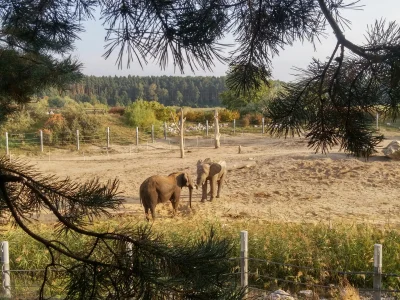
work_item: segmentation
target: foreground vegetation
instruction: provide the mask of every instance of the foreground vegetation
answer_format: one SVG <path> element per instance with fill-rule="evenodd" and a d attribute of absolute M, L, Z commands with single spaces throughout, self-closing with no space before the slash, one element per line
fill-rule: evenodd
<path fill-rule="evenodd" d="M 323 224 L 301 224 L 279 223 L 257 220 L 243 219 L 224 223 L 218 220 L 206 220 L 194 217 L 190 220 L 184 219 L 176 219 L 157 222 L 152 225 L 153 232 L 162 236 L 169 246 L 193 244 L 205 237 L 213 228 L 217 237 L 227 238 L 232 243 L 231 260 L 231 270 L 233 274 L 240 272 L 240 230 L 249 231 L 249 257 L 254 259 L 249 259 L 249 286 L 267 290 L 287 289 L 293 292 L 310 288 L 321 295 L 333 296 L 335 289 L 329 287 L 330 283 L 338 287 L 345 277 L 354 287 L 361 289 L 371 289 L 373 285 L 372 275 L 374 243 L 383 244 L 383 273 L 395 275 L 400 269 L 400 232 L 395 229 L 363 224 L 334 224 L 330 226 Z M 9 241 L 11 265 L 12 270 L 22 270 L 43 269 L 49 259 L 47 251 L 42 245 L 26 236 L 22 230 L 4 230 L 1 239 Z M 88 227 L 96 232 L 117 229 L 123 224 L 130 224 L 132 229 L 147 225 L 136 219 L 126 217 L 99 221 Z M 75 249 L 85 249 L 87 241 L 70 234 L 56 237 L 61 241 L 66 243 Z M 383 276 L 383 290 L 400 290 L 399 276 Z M 48 238 L 54 237 L 54 229 L 52 225 L 37 224 L 37 229 Z M 22 280 L 22 274 L 12 272 L 12 281 Z M 30 279 L 38 284 L 42 278 L 40 274 Z M 232 282 L 238 282 L 241 275 L 231 275 Z M 63 293 L 60 289 L 65 282 L 57 280 L 58 292 Z M 56 260 L 66 259 L 61 256 Z"/>

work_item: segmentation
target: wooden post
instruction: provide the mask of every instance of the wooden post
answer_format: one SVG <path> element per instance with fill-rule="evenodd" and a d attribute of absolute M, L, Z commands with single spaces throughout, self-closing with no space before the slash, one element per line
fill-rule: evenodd
<path fill-rule="evenodd" d="M 165 141 L 167 138 L 167 125 L 165 121 L 164 123 L 164 135 Z"/>
<path fill-rule="evenodd" d="M 42 153 L 43 151 L 43 132 L 44 131 L 40 130 L 40 147 Z"/>
<path fill-rule="evenodd" d="M 218 111 L 216 108 L 214 116 L 214 127 L 215 137 L 215 147 L 216 149 L 220 148 L 220 139 L 221 135 L 219 131 L 219 124 L 218 115 Z"/>
<path fill-rule="evenodd" d="M 206 120 L 206 135 L 208 138 L 209 131 L 209 127 L 208 120 Z"/>
<path fill-rule="evenodd" d="M 79 130 L 76 130 L 76 141 L 77 145 L 76 143 L 77 147 L 77 151 L 81 150 L 80 149 L 79 134 Z"/>
<path fill-rule="evenodd" d="M 233 123 L 233 134 L 235 134 L 236 126 L 236 121 L 234 118 Z"/>
<path fill-rule="evenodd" d="M 110 129 L 111 128 L 107 127 L 107 150 L 109 148 L 110 142 Z"/>
<path fill-rule="evenodd" d="M 262 134 L 266 133 L 265 132 L 265 120 L 266 119 L 262 118 Z"/>
<path fill-rule="evenodd" d="M 240 258 L 241 258 L 240 262 L 241 266 L 241 287 L 245 289 L 245 293 L 243 299 L 247 299 L 248 293 L 248 232 L 246 231 L 241 231 L 241 253 Z"/>
<path fill-rule="evenodd" d="M 11 298 L 11 284 L 10 275 L 9 254 L 9 248 L 8 241 L 2 241 L 1 246 L 2 264 L 3 262 L 2 273 L 3 291 L 3 295 L 7 298 Z"/>
<path fill-rule="evenodd" d="M 152 125 L 151 130 L 152 143 L 154 143 L 155 142 L 154 137 L 154 125 Z"/>
<path fill-rule="evenodd" d="M 8 132 L 6 132 L 5 135 L 6 150 L 6 155 L 9 155 L 9 145 L 8 136 Z"/>
<path fill-rule="evenodd" d="M 381 292 L 382 284 L 381 286 L 382 274 L 382 245 L 380 244 L 375 244 L 374 247 L 374 266 L 373 287 L 373 291 L 374 289 L 373 295 L 373 299 L 376 300 L 380 300 L 381 298 Z"/>
<path fill-rule="evenodd" d="M 376 128 L 378 131 L 379 127 L 379 114 L 377 111 L 376 116 Z"/>
<path fill-rule="evenodd" d="M 180 119 L 180 127 L 179 132 L 180 130 L 180 148 L 181 158 L 184 158 L 184 153 L 185 155 L 184 148 L 184 123 L 185 119 L 183 117 L 183 108 L 180 109 L 181 114 Z"/>
<path fill-rule="evenodd" d="M 136 128 L 136 146 L 140 145 L 139 144 L 139 131 L 137 126 Z"/>

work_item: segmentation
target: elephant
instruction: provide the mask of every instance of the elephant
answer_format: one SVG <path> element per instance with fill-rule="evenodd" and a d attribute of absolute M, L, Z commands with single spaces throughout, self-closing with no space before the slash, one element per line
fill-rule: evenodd
<path fill-rule="evenodd" d="M 199 160 L 197 163 L 197 172 L 196 189 L 200 186 L 202 187 L 202 197 L 201 201 L 204 202 L 207 198 L 207 181 L 211 182 L 210 183 L 210 201 L 213 201 L 214 197 L 219 198 L 225 179 L 227 172 L 226 163 L 225 161 L 221 161 L 217 163 L 213 162 L 208 158 L 203 161 Z"/>
<path fill-rule="evenodd" d="M 147 220 L 149 221 L 149 209 L 151 211 L 153 222 L 156 218 L 155 206 L 159 203 L 164 203 L 169 200 L 171 201 L 173 209 L 173 215 L 175 216 L 178 206 L 182 189 L 185 185 L 189 190 L 189 202 L 191 207 L 192 192 L 194 187 L 193 180 L 188 172 L 174 172 L 167 176 L 159 175 L 154 175 L 144 180 L 140 187 L 140 201 L 143 205 Z"/>

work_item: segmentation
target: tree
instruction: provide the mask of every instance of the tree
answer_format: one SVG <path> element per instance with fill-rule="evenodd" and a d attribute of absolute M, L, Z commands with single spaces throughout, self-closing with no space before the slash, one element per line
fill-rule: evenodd
<path fill-rule="evenodd" d="M 0 213 L 7 214 L 31 237 L 45 246 L 49 254 L 49 262 L 45 268 L 44 280 L 38 295 L 40 299 L 46 298 L 45 289 L 52 283 L 49 276 L 53 268 L 64 269 L 68 279 L 65 293 L 66 299 L 163 299 L 168 298 L 195 299 L 241 299 L 241 290 L 226 284 L 230 266 L 228 258 L 233 244 L 228 240 L 218 238 L 212 230 L 203 238 L 192 244 L 170 246 L 161 237 L 152 233 L 151 226 L 126 227 L 122 229 L 98 232 L 88 230 L 86 224 L 100 215 L 108 215 L 123 202 L 118 190 L 118 180 L 112 180 L 103 185 L 95 178 L 86 183 L 76 183 L 69 179 L 60 179 L 50 176 L 43 176 L 36 170 L 22 161 L 11 162 L 3 156 L 0 160 Z M 68 56 L 79 33 L 83 30 L 82 21 L 92 17 L 92 11 L 97 6 L 113 19 L 114 8 L 124 19 L 129 13 L 126 2 L 82 0 L 0 0 L 0 119 L 5 120 L 16 110 L 35 99 L 44 89 L 52 87 L 62 91 L 81 78 L 80 63 Z M 57 229 L 59 234 L 66 233 L 85 240 L 86 246 L 79 250 L 56 239 L 49 239 L 36 232 L 29 216 L 43 209 L 52 212 L 58 219 Z M 89 84 L 87 93 L 89 97 L 94 93 L 94 86 Z M 132 54 L 133 48 L 128 47 L 128 53 Z M 142 50 L 147 51 L 147 44 Z"/>

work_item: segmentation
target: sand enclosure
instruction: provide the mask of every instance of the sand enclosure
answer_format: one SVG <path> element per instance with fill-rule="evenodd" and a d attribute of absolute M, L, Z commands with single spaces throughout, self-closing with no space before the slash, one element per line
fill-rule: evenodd
<path fill-rule="evenodd" d="M 255 134 L 245 134 L 231 137 L 224 137 L 221 148 L 215 149 L 212 145 L 187 147 L 184 159 L 180 158 L 179 147 L 171 145 L 162 140 L 152 144 L 125 147 L 112 145 L 107 155 L 103 148 L 102 153 L 88 149 L 79 153 L 75 151 L 63 152 L 53 150 L 44 156 L 26 158 L 39 170 L 48 174 L 54 174 L 61 178 L 69 177 L 83 182 L 97 176 L 103 182 L 117 177 L 120 181 L 120 190 L 126 202 L 117 213 L 144 219 L 143 207 L 139 203 L 139 185 L 148 177 L 155 174 L 167 175 L 172 172 L 189 168 L 192 176 L 196 177 L 196 162 L 200 159 L 225 160 L 228 167 L 227 181 L 221 197 L 212 202 L 200 203 L 201 190 L 194 190 L 192 208 L 189 209 L 188 190 L 184 188 L 177 218 L 189 218 L 193 216 L 219 218 L 225 222 L 233 219 L 246 218 L 290 222 L 361 222 L 396 226 L 400 224 L 400 199 L 398 190 L 400 178 L 400 161 L 389 160 L 380 151 L 391 139 L 386 140 L 378 149 L 379 152 L 367 161 L 349 156 L 333 148 L 328 155 L 316 154 L 307 147 L 307 141 L 303 138 L 276 139 Z M 171 217 L 172 209 L 171 204 L 167 203 L 156 207 L 160 222 Z M 238 153 L 239 144 L 242 151 Z"/>

